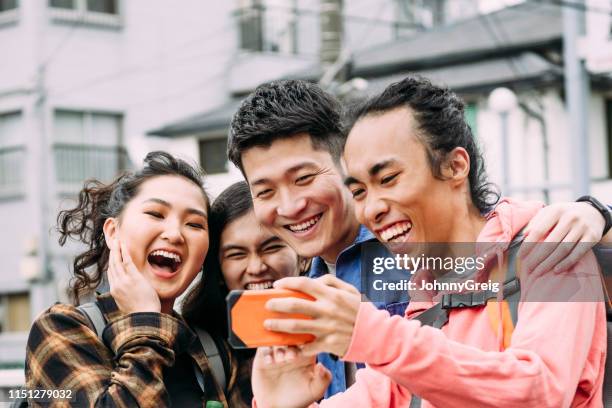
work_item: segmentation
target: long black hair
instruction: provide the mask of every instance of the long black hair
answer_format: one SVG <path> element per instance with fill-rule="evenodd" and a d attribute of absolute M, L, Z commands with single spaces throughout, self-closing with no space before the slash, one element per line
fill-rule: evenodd
<path fill-rule="evenodd" d="M 197 326 L 226 338 L 228 334 L 228 325 L 225 299 L 229 292 L 223 276 L 219 259 L 221 236 L 224 230 L 229 224 L 253 210 L 253 205 L 250 190 L 246 181 L 241 181 L 233 184 L 226 189 L 214 200 L 209 213 L 209 237 L 210 247 L 205 259 L 202 278 L 185 297 L 182 306 L 182 315 L 191 326 Z M 308 270 L 310 263 L 308 259 L 298 256 L 299 273 L 303 274 Z"/>
<path fill-rule="evenodd" d="M 222 192 L 214 201 L 211 207 L 209 215 L 209 250 L 205 259 L 202 278 L 186 296 L 182 304 L 182 313 L 186 321 L 193 326 L 198 326 L 227 338 L 227 319 L 225 298 L 229 292 L 222 274 L 219 257 L 221 234 L 227 225 L 251 211 L 253 207 L 249 186 L 244 180 L 233 184 Z"/>
<path fill-rule="evenodd" d="M 59 243 L 62 247 L 69 238 L 84 243 L 88 249 L 76 256 L 73 262 L 73 276 L 70 285 L 74 301 L 78 305 L 81 295 L 92 291 L 100 285 L 108 265 L 109 249 L 106 244 L 103 228 L 105 221 L 109 218 L 116 218 L 121 214 L 126 205 L 138 194 L 140 186 L 146 181 L 154 177 L 165 175 L 174 175 L 183 177 L 192 182 L 199 187 L 205 199 L 206 205 L 209 206 L 209 199 L 204 189 L 201 169 L 162 151 L 155 151 L 147 154 L 143 168 L 134 172 L 126 172 L 120 175 L 110 184 L 105 184 L 97 180 L 87 180 L 79 194 L 76 208 L 60 211 L 57 218 L 57 228 L 60 235 Z"/>

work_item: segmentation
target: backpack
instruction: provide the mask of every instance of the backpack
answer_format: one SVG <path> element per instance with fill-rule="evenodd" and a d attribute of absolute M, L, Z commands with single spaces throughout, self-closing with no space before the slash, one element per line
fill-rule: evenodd
<path fill-rule="evenodd" d="M 210 364 L 213 377 L 221 387 L 225 394 L 227 391 L 227 375 L 219 349 L 211 335 L 203 329 L 197 328 L 195 330 L 205 352 L 207 358 Z M 96 302 L 90 302 L 76 307 L 86 317 L 90 323 L 90 327 L 93 328 L 99 339 L 102 339 L 102 334 L 107 322 L 101 310 Z M 206 396 L 203 374 L 198 365 L 194 362 L 194 371 L 199 387 Z M 27 408 L 29 405 L 27 398 L 19 398 L 14 400 L 9 404 L 10 408 Z"/>
<path fill-rule="evenodd" d="M 206 331 L 200 328 L 195 328 L 195 331 L 203 348 L 211 367 L 211 371 L 214 378 L 226 394 L 227 390 L 227 378 L 229 377 L 226 372 L 220 352 L 220 351 L 211 335 Z M 96 302 L 91 302 L 77 306 L 78 310 L 87 317 L 98 338 L 102 339 L 102 334 L 107 322 L 99 306 Z M 205 394 L 204 380 L 202 371 L 194 360 L 194 371 L 198 383 L 201 389 Z"/>
<path fill-rule="evenodd" d="M 497 293 L 489 290 L 484 291 L 446 294 L 442 295 L 441 301 L 414 318 L 423 324 L 437 328 L 441 328 L 448 322 L 450 310 L 453 309 L 483 307 L 487 309 L 489 300 L 497 300 Z M 506 279 L 503 284 L 502 324 L 504 329 L 504 347 L 510 344 L 512 332 L 518 320 L 518 308 L 520 296 L 520 283 L 516 275 L 516 261 L 518 250 L 524 238 L 523 231 L 519 231 L 510 244 L 507 251 L 508 267 Z M 603 389 L 603 401 L 604 407 L 612 407 L 612 313 L 612 306 L 606 286 L 604 277 L 602 275 L 602 284 L 606 298 L 607 336 L 607 349 Z M 593 250 L 601 267 L 612 266 L 612 250 L 607 250 L 600 246 L 596 246 Z M 421 408 L 421 398 L 413 394 L 409 408 Z M 497 328 L 498 320 L 492 319 L 491 323 L 494 330 Z"/>

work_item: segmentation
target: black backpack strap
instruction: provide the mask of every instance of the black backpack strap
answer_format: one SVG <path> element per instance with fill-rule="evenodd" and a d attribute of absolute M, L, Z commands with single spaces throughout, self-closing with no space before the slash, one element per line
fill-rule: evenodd
<path fill-rule="evenodd" d="M 503 299 L 507 301 L 509 308 L 513 325 L 516 326 L 518 319 L 518 308 L 520 297 L 520 282 L 517 276 L 517 256 L 520 245 L 524 239 L 523 229 L 521 230 L 513 240 L 507 252 L 508 265 L 506 277 L 504 284 L 504 288 Z"/>
<path fill-rule="evenodd" d="M 90 327 L 92 327 L 100 339 L 102 338 L 102 334 L 107 323 L 105 318 L 97 302 L 90 302 L 77 306 L 77 309 L 85 316 L 86 316 L 90 323 Z"/>
<path fill-rule="evenodd" d="M 413 319 L 420 321 L 423 326 L 425 325 L 437 328 L 443 327 L 448 321 L 448 317 L 449 313 L 448 309 L 442 307 L 442 302 L 440 302 L 420 314 Z"/>
<path fill-rule="evenodd" d="M 450 310 L 463 308 L 484 307 L 490 299 L 497 299 L 497 293 L 490 290 L 484 291 L 462 293 L 448 294 L 443 295 L 440 302 L 423 312 L 413 319 L 420 321 L 422 325 L 427 325 L 437 328 L 441 328 L 448 322 Z M 514 325 L 518 319 L 518 301 L 520 297 L 520 283 L 516 275 L 516 257 L 521 244 L 524 239 L 523 229 L 514 238 L 510 244 L 507 251 L 508 261 L 508 268 L 503 286 L 503 299 L 508 301 Z M 422 399 L 413 393 L 409 408 L 420 408 Z"/>
<path fill-rule="evenodd" d="M 195 330 L 209 362 L 212 373 L 217 382 L 225 392 L 227 385 L 227 378 L 222 358 L 218 347 L 211 335 L 206 331 L 196 326 Z M 198 366 L 197 372 L 202 376 Z"/>

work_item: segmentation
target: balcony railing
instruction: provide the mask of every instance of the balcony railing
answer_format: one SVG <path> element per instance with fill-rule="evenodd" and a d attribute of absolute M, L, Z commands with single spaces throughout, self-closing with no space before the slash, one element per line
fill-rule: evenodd
<path fill-rule="evenodd" d="M 18 197 L 25 194 L 24 184 L 25 180 L 24 170 L 25 164 L 25 146 L 13 146 L 11 147 L 0 147 L 0 199 Z"/>
<path fill-rule="evenodd" d="M 128 168 L 128 158 L 127 153 L 124 147 L 116 146 L 99 146 L 68 144 L 54 144 L 54 158 L 55 162 L 56 178 L 58 185 L 58 193 L 64 193 L 71 194 L 79 190 L 83 184 L 84 180 L 94 178 L 105 182 L 109 182 L 123 170 Z"/>
<path fill-rule="evenodd" d="M 264 51 L 288 54 L 294 54 L 298 53 L 297 20 L 298 19 L 297 10 L 293 8 L 286 8 L 266 7 L 261 4 L 256 4 L 251 6 L 238 9 L 235 13 L 239 28 L 239 43 L 242 50 L 261 52 Z"/>

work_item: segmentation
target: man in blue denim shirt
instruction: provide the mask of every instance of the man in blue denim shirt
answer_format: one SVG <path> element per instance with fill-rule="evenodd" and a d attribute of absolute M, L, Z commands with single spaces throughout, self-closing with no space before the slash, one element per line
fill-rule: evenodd
<path fill-rule="evenodd" d="M 254 211 L 260 223 L 292 247 L 300 256 L 314 258 L 309 276 L 315 278 L 327 273 L 333 273 L 340 279 L 351 284 L 373 300 L 377 307 L 386 309 L 392 314 L 402 315 L 407 305 L 407 293 L 399 291 L 372 298 L 362 285 L 362 262 L 366 245 L 368 255 L 385 256 L 386 250 L 382 245 L 372 246 L 376 241 L 371 233 L 358 223 L 354 213 L 352 197 L 344 186 L 340 168 L 340 160 L 343 144 L 340 105 L 334 98 L 314 84 L 303 81 L 283 80 L 262 85 L 245 99 L 232 120 L 228 143 L 228 157 L 242 172 L 249 184 L 252 194 Z M 355 375 L 355 367 L 344 363 L 334 356 L 323 354 L 318 359 L 332 372 L 332 382 L 326 393 L 326 397 L 345 390 Z"/>
<path fill-rule="evenodd" d="M 363 226 L 360 226 L 358 234 L 354 242 L 338 255 L 334 268 L 336 277 L 354 286 L 368 297 L 368 292 L 362 285 L 363 276 L 362 272 L 364 244 L 372 244 L 367 246 L 368 256 L 377 256 L 384 257 L 390 254 L 383 245 L 372 245 L 378 243 L 373 234 Z M 325 398 L 344 391 L 354 380 L 354 374 L 349 366 L 335 356 L 327 353 L 323 353 L 318 355 L 318 359 L 332 374 L 332 380 L 326 392 Z M 408 303 L 408 292 L 397 292 L 384 292 L 385 301 L 372 301 L 378 308 L 387 310 L 390 314 L 403 316 Z M 322 257 L 314 257 L 308 277 L 317 278 L 329 273 L 329 268 Z M 355 368 L 364 368 L 363 364 L 358 363 Z M 407 271 L 397 271 L 405 275 Z M 352 378 L 347 379 L 347 375 Z"/>
<path fill-rule="evenodd" d="M 341 109 L 339 103 L 331 96 L 312 83 L 288 80 L 274 82 L 260 86 L 246 98 L 232 120 L 228 145 L 228 157 L 243 173 L 251 188 L 255 214 L 260 222 L 296 250 L 300 256 L 314 258 L 309 275 L 314 278 L 333 271 L 341 279 L 361 290 L 361 248 L 365 242 L 377 242 L 372 234 L 358 223 L 354 215 L 352 199 L 344 186 L 339 161 L 342 145 Z M 334 356 L 322 355 L 318 358 L 332 372 L 334 379 L 326 394 L 332 395 L 347 388 L 346 374 L 354 377 L 355 367 L 348 367 Z M 402 316 L 407 305 L 407 293 L 399 291 L 374 304 Z M 373 250 L 387 251 L 382 245 Z"/>

